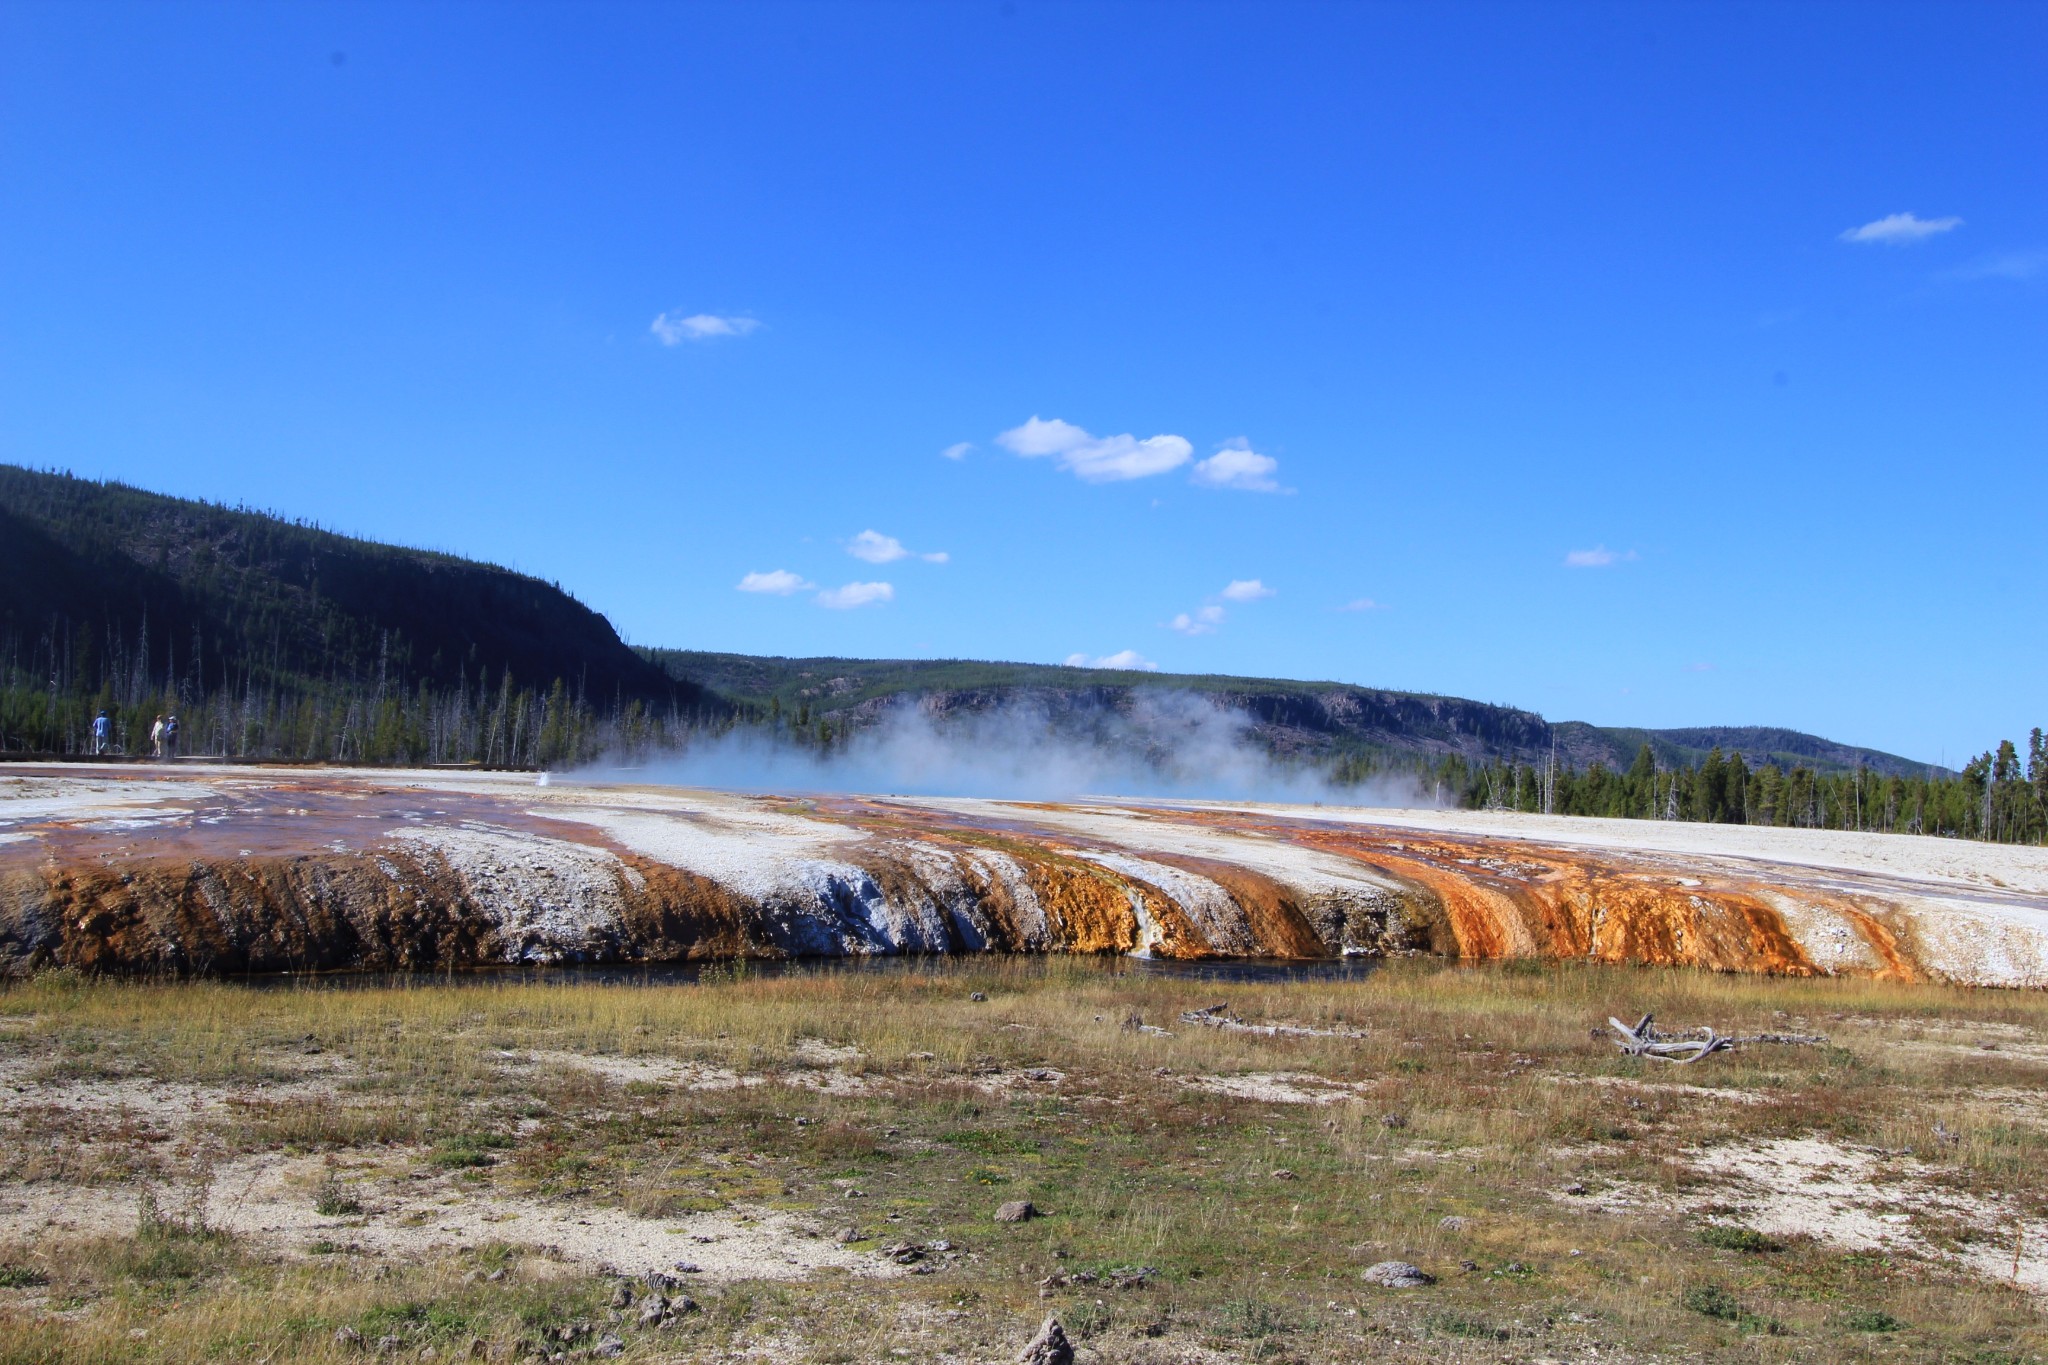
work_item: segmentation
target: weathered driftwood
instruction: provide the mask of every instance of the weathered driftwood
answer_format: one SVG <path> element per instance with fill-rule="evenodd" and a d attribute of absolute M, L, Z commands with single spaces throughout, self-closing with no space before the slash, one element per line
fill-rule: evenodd
<path fill-rule="evenodd" d="M 1610 1024 L 1621 1036 L 1618 1045 L 1625 1054 L 1686 1065 L 1716 1052 L 1729 1050 L 1738 1045 L 1751 1043 L 1824 1044 L 1828 1039 L 1823 1035 L 1769 1033 L 1739 1036 L 1721 1035 L 1710 1025 L 1683 1033 L 1668 1033 L 1656 1029 L 1653 1014 L 1646 1014 L 1633 1028 L 1610 1016 Z"/>
<path fill-rule="evenodd" d="M 1324 1029 L 1298 1025 L 1268 1023 L 1254 1024 L 1229 1014 L 1227 1004 L 1217 1004 L 1203 1009 L 1187 1011 L 1180 1015 L 1182 1022 L 1226 1031 L 1258 1034 L 1264 1036 L 1336 1037 L 1359 1039 L 1369 1036 L 1364 1030 L 1346 1029 Z"/>

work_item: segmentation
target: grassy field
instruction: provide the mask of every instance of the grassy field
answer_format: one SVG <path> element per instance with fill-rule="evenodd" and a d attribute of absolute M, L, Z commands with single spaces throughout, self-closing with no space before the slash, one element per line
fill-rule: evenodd
<path fill-rule="evenodd" d="M 2048 1149 L 2048 995 L 1611 969 L 1462 969 L 1416 960 L 1345 983 L 1220 985 L 1044 960 L 652 986 L 496 983 L 350 989 L 99 983 L 49 976 L 0 991 L 0 1362 L 357 1359 L 1010 1360 L 1049 1311 L 1094 1361 L 1647 1360 L 2032 1362 L 2048 1355 L 2048 1201 L 2039 1178 Z M 1666 1025 L 1829 1034 L 1826 1046 L 1755 1045 L 1680 1069 L 1618 1056 L 1603 1023 L 1654 1009 Z M 1193 1025 L 1181 1013 L 1219 1003 L 1238 1019 L 1318 1031 L 1271 1035 Z M 1424 1288 L 1382 1289 L 1362 1272 L 1398 1258 L 1436 1277 Z M 1044 1216 L 1004 1225 L 994 1210 L 1028 1199 Z M 653 1295 L 672 1301 L 667 1319 L 641 1322 Z"/>

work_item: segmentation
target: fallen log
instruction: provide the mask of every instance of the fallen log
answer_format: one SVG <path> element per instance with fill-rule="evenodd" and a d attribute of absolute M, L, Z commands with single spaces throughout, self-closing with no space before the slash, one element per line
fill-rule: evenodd
<path fill-rule="evenodd" d="M 1680 1033 L 1664 1032 L 1656 1028 L 1653 1014 L 1646 1014 L 1633 1028 L 1610 1015 L 1609 1023 L 1621 1036 L 1617 1046 L 1626 1054 L 1679 1064 L 1689 1064 L 1713 1053 L 1730 1050 L 1739 1044 L 1766 1043 L 1805 1045 L 1825 1044 L 1828 1040 L 1825 1035 L 1767 1033 L 1741 1036 L 1721 1035 L 1710 1025 Z"/>

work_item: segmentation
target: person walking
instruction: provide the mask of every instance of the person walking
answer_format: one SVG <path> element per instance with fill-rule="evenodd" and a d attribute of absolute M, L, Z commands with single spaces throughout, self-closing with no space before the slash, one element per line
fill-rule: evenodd
<path fill-rule="evenodd" d="M 107 711 L 101 710 L 92 724 L 93 752 L 96 756 L 105 756 L 109 751 L 111 740 L 111 721 Z"/>
<path fill-rule="evenodd" d="M 163 758 L 176 759 L 179 734 L 179 721 L 174 713 L 166 719 L 163 735 Z"/>
<path fill-rule="evenodd" d="M 155 718 L 150 731 L 151 753 L 153 758 L 163 758 L 164 748 L 165 716 L 159 713 Z"/>

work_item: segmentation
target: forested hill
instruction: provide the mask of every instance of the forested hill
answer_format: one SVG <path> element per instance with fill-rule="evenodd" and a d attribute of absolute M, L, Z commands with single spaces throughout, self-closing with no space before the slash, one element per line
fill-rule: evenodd
<path fill-rule="evenodd" d="M 0 465 L 0 684 L 106 705 L 215 707 L 232 697 L 240 711 L 267 710 L 272 728 L 307 701 L 335 710 L 334 726 L 355 725 L 363 739 L 387 721 L 402 752 L 357 751 L 358 758 L 426 756 L 422 698 L 461 699 L 465 717 L 502 701 L 509 727 L 516 696 L 528 694 L 529 722 L 542 726 L 550 695 L 563 725 L 573 705 L 595 716 L 637 702 L 650 713 L 725 709 L 694 684 L 674 679 L 624 645 L 606 619 L 547 582 L 484 563 L 361 540 L 259 513 L 169 497 L 118 485 Z M 17 698 L 0 747 L 50 747 L 55 735 L 27 732 L 71 719 L 23 714 Z M 405 712 L 394 719 L 376 714 L 396 697 Z"/>
<path fill-rule="evenodd" d="M 1583 769 L 1597 762 L 1617 771 L 1628 768 L 1645 743 L 1665 768 L 1697 767 L 1713 749 L 1744 755 L 1753 766 L 1766 763 L 1844 773 L 1861 767 L 1884 775 L 1925 776 L 1927 764 L 1788 730 L 1740 727 L 1651 730 L 1599 727 L 1579 722 L 1551 723 L 1527 710 L 1457 698 L 1367 688 L 1343 683 L 1111 670 L 981 661 L 767 657 L 646 648 L 640 652 L 676 677 L 703 685 L 754 713 L 859 727 L 902 698 L 915 697 L 934 714 L 983 709 L 1016 699 L 1054 714 L 1106 707 L 1127 709 L 1140 689 L 1197 691 L 1248 715 L 1254 734 L 1276 753 L 1326 761 L 1345 758 L 1507 760 L 1542 765 L 1555 747 L 1560 765 Z"/>

